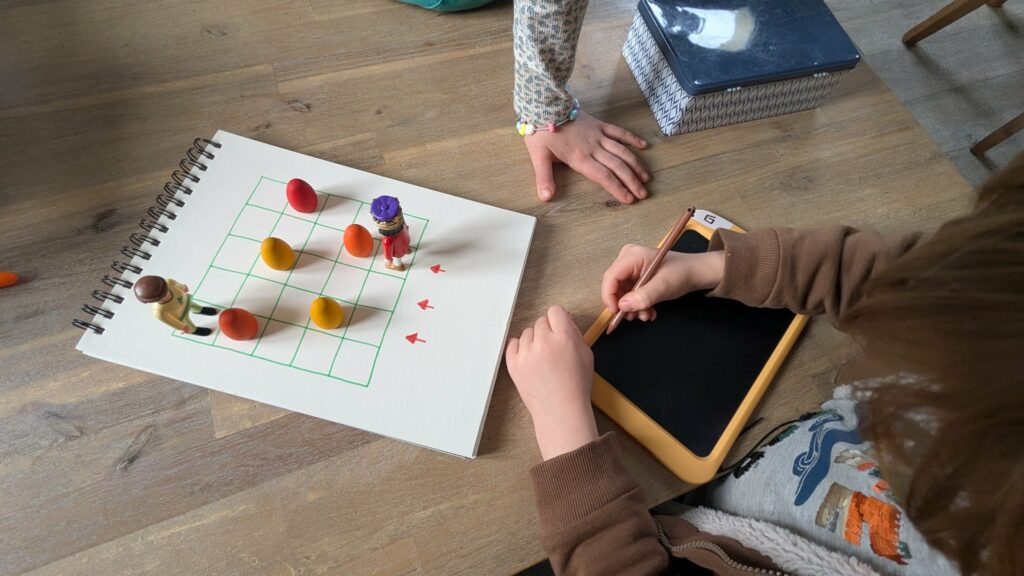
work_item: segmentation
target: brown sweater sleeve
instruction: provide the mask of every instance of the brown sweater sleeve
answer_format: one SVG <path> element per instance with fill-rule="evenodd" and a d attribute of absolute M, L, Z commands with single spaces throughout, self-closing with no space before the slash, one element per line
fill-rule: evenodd
<path fill-rule="evenodd" d="M 827 228 L 800 230 L 785 228 L 766 228 L 744 233 L 717 230 L 711 241 L 711 250 L 725 250 L 725 270 L 720 284 L 708 295 L 733 299 L 755 307 L 786 308 L 802 314 L 827 314 L 834 323 L 861 297 L 865 283 L 878 271 L 897 259 L 913 247 L 922 236 L 918 232 L 886 237 L 874 231 L 861 231 L 845 225 Z"/>
<path fill-rule="evenodd" d="M 669 567 L 669 553 L 659 544 L 657 527 L 647 508 L 642 487 L 625 468 L 614 432 L 608 434 L 578 449 L 534 466 L 531 472 L 542 532 L 542 543 L 556 574 L 615 575 L 637 576 L 663 573 Z"/>

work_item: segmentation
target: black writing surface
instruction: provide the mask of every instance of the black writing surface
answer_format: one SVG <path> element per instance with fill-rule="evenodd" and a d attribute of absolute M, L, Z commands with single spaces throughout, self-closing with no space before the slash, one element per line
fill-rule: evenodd
<path fill-rule="evenodd" d="M 706 456 L 710 453 L 796 315 L 787 310 L 751 308 L 731 300 L 707 297 L 703 291 L 656 305 L 657 319 L 652 322 L 623 322 L 611 336 L 602 334 L 593 346 L 596 372 L 697 456 Z M 707 251 L 709 241 L 696 231 L 687 230 L 673 247 L 673 251 L 695 253 Z"/>

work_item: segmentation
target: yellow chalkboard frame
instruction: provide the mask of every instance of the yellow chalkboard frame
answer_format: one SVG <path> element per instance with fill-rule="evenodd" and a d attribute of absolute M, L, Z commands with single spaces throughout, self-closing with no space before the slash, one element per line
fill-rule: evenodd
<path fill-rule="evenodd" d="M 643 445 L 667 468 L 683 481 L 694 484 L 703 484 L 712 479 L 752 414 L 806 325 L 808 318 L 804 315 L 796 315 L 752 385 L 710 453 L 706 456 L 698 456 L 665 430 L 621 392 L 595 372 L 591 402 Z M 716 227 L 744 233 L 741 228 L 711 214 L 705 218 L 693 217 L 686 226 L 686 230 L 693 230 L 710 239 Z M 587 345 L 591 347 L 605 330 L 614 314 L 606 308 L 584 335 Z M 714 227 L 706 225 L 702 221 L 720 223 Z M 697 215 L 710 214 L 699 210 Z"/>

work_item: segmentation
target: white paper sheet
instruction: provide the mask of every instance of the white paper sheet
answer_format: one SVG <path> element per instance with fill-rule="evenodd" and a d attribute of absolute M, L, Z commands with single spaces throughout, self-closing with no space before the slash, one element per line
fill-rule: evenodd
<path fill-rule="evenodd" d="M 149 305 L 138 302 L 127 288 L 114 289 L 125 302 L 104 304 L 115 316 L 93 320 L 105 330 L 101 335 L 86 331 L 77 348 L 91 356 L 455 454 L 475 456 L 536 219 L 280 149 L 221 131 L 212 139 L 222 145 L 204 171 L 192 171 L 200 180 L 181 208 L 170 206 L 177 219 L 161 219 L 170 231 L 151 235 L 160 241 L 149 260 L 133 259 L 144 271 L 185 283 L 197 301 L 220 308 L 241 307 L 258 316 L 262 336 L 251 341 L 233 341 L 217 329 L 217 317 L 191 315 L 196 325 L 215 329 L 209 337 L 186 336 L 155 320 Z M 386 269 L 368 203 L 383 194 L 399 197 L 416 251 L 405 257 L 406 273 Z M 292 271 L 271 271 L 259 257 L 259 241 L 268 236 L 282 237 L 299 256 Z M 346 320 L 337 330 L 319 330 L 309 320 L 309 304 L 321 294 L 341 302 Z M 286 206 L 285 183 L 292 178 L 303 178 L 319 193 L 317 212 L 301 214 Z M 342 248 L 343 229 L 354 221 L 366 227 L 375 238 L 375 256 L 357 259 Z M 132 282 L 139 276 L 128 272 L 122 277 Z"/>

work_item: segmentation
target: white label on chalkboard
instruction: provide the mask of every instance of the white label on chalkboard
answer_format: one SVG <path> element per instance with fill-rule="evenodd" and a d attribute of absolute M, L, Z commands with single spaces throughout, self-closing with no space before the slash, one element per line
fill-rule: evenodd
<path fill-rule="evenodd" d="M 730 221 L 712 212 L 702 209 L 697 209 L 694 214 L 693 219 L 710 228 L 715 229 L 730 229 L 734 226 Z"/>

